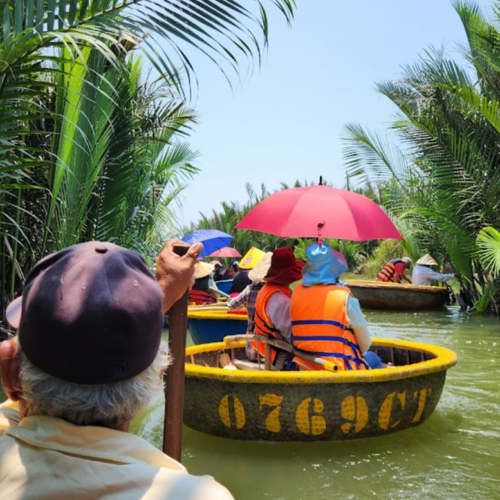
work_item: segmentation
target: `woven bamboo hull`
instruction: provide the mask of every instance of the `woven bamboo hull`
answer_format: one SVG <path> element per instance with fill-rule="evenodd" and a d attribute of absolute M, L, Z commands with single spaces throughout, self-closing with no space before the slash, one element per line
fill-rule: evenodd
<path fill-rule="evenodd" d="M 247 327 L 247 317 L 246 313 L 237 311 L 230 311 L 226 308 L 217 310 L 205 310 L 199 308 L 188 310 L 188 328 L 190 332 L 194 345 L 221 342 L 225 336 L 241 334 L 245 334 Z M 210 309 L 210 307 L 205 308 Z"/>
<path fill-rule="evenodd" d="M 383 361 L 393 360 L 396 365 L 409 362 L 413 364 L 378 370 L 349 372 L 276 372 L 237 370 L 236 371 L 200 365 L 217 365 L 224 343 L 189 347 L 187 352 L 184 423 L 195 430 L 216 436 L 235 439 L 280 442 L 305 442 L 350 440 L 385 435 L 422 424 L 433 412 L 441 396 L 447 369 L 456 363 L 456 355 L 447 349 L 415 343 L 379 339 L 373 341 Z M 232 357 L 244 357 L 244 342 L 239 342 L 235 348 L 224 350 Z"/>
<path fill-rule="evenodd" d="M 448 292 L 447 287 L 422 286 L 407 284 L 386 283 L 374 281 L 349 280 L 344 283 L 359 301 L 362 308 L 386 310 L 422 310 L 439 308 L 445 305 L 448 300 Z"/>

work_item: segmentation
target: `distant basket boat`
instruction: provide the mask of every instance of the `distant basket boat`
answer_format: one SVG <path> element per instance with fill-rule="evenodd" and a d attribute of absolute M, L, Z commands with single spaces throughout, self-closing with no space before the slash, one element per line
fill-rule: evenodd
<path fill-rule="evenodd" d="M 362 308 L 388 310 L 416 310 L 435 309 L 443 306 L 449 301 L 449 292 L 446 287 L 428 286 L 363 280 L 347 280 L 345 284 L 359 301 Z"/>
<path fill-rule="evenodd" d="M 203 344 L 222 341 L 224 337 L 232 335 L 242 334 L 246 333 L 247 325 L 247 317 L 246 310 L 230 310 L 225 306 L 208 305 L 208 306 L 189 307 L 188 312 L 188 326 L 194 345 Z"/>
<path fill-rule="evenodd" d="M 231 279 L 227 280 L 220 280 L 214 283 L 216 284 L 217 289 L 225 293 L 225 294 L 229 294 L 230 290 L 232 286 L 233 281 L 234 280 Z"/>
<path fill-rule="evenodd" d="M 385 339 L 373 339 L 373 348 L 384 362 L 392 362 L 395 367 L 365 371 L 336 371 L 281 372 L 220 369 L 222 359 L 228 356 L 232 359 L 245 360 L 245 341 L 194 346 L 186 349 L 186 369 L 184 423 L 192 429 L 216 436 L 235 439 L 283 442 L 350 440 L 385 435 L 419 425 L 429 418 L 438 403 L 444 386 L 447 369 L 456 364 L 456 355 L 448 349 L 420 343 Z"/>

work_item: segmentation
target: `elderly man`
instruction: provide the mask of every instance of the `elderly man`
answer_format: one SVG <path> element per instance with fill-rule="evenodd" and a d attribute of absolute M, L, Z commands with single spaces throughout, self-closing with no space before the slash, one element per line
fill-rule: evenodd
<path fill-rule="evenodd" d="M 168 357 L 161 343 L 163 315 L 187 290 L 196 260 L 202 248 L 201 244 L 192 245 L 185 256 L 175 255 L 171 240 L 157 259 L 157 282 L 139 254 L 109 243 L 90 242 L 77 245 L 48 256 L 37 263 L 29 274 L 22 296 L 10 305 L 7 312 L 8 321 L 18 329 L 18 338 L 0 343 L 0 358 L 3 388 L 11 401 L 18 401 L 20 422 L 15 426 L 12 411 L 6 415 L 10 425 L 0 439 L 0 473 L 1 497 L 9 500 L 90 499 L 105 498 L 109 500 L 232 499 L 230 493 L 210 477 L 190 476 L 183 466 L 137 436 L 128 433 L 130 423 L 147 405 L 154 394 L 160 389 L 163 371 L 168 364 Z"/>

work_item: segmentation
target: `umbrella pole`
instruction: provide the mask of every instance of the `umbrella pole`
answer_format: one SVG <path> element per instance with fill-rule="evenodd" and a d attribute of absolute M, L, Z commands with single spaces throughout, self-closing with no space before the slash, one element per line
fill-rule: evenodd
<path fill-rule="evenodd" d="M 173 360 L 168 369 L 167 382 L 165 389 L 165 410 L 163 444 L 163 452 L 181 463 L 182 447 L 182 434 L 184 399 L 185 355 L 187 328 L 188 289 L 186 292 L 180 300 L 174 303 L 170 311 L 169 324 L 169 338 L 168 342 L 169 352 Z M 185 254 L 190 246 L 174 245 L 174 252 L 181 256 Z"/>

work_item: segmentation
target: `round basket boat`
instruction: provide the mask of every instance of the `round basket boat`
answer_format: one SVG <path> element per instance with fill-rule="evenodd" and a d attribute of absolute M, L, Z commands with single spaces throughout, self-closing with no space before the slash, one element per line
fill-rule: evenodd
<path fill-rule="evenodd" d="M 393 363 L 394 367 L 365 371 L 328 372 L 324 371 L 280 372 L 224 369 L 219 367 L 225 358 L 245 360 L 245 342 L 219 343 L 189 347 L 186 352 L 186 367 L 184 423 L 195 430 L 216 436 L 235 439 L 283 442 L 350 440 L 385 435 L 422 424 L 432 413 L 438 403 L 444 386 L 447 369 L 456 364 L 456 355 L 448 349 L 425 344 L 385 339 L 374 339 L 372 350 L 377 352 L 383 361 Z"/>
<path fill-rule="evenodd" d="M 449 292 L 446 287 L 428 286 L 424 286 L 408 284 L 372 281 L 366 280 L 348 280 L 344 283 L 351 291 L 354 296 L 359 300 L 361 307 L 370 309 L 391 310 L 422 310 L 439 308 L 445 305 L 449 299 Z"/>
<path fill-rule="evenodd" d="M 247 315 L 245 310 L 240 311 L 236 310 L 232 311 L 227 309 L 227 307 L 220 309 L 207 307 L 203 308 L 194 309 L 188 308 L 188 328 L 190 332 L 193 343 L 197 345 L 222 341 L 224 337 L 232 335 L 242 334 L 246 333 L 247 325 Z"/>

